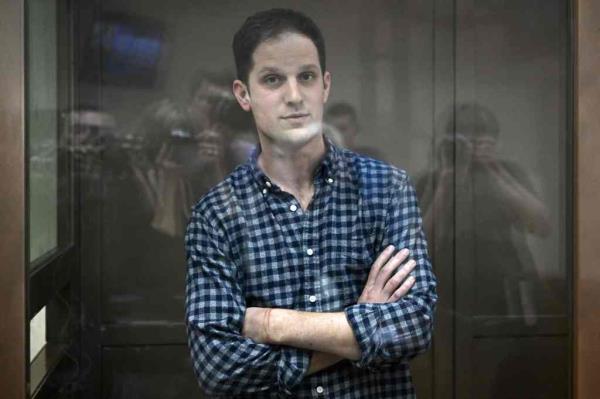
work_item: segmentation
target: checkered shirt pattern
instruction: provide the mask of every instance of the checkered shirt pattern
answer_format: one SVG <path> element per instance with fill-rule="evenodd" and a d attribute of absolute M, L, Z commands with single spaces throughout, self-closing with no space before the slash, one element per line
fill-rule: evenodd
<path fill-rule="evenodd" d="M 195 372 L 202 389 L 212 397 L 235 398 L 411 398 L 416 397 L 407 361 L 428 348 L 431 340 L 436 282 L 427 253 L 427 248 L 414 188 L 405 172 L 387 164 L 337 147 L 326 138 L 327 153 L 314 175 L 315 193 L 306 212 L 296 199 L 273 183 L 257 166 L 258 145 L 250 158 L 204 196 L 194 208 L 186 233 L 186 247 L 188 263 L 186 298 L 186 317 L 189 344 Z M 311 354 L 309 350 L 257 343 L 241 334 L 246 306 L 294 309 L 313 312 L 344 312 L 363 353 L 358 361 L 345 360 L 307 377 Z M 381 304 L 357 304 L 372 264 L 380 252 L 390 243 L 399 249 L 408 248 L 417 265 L 413 273 L 417 281 L 408 294 L 396 302 Z"/>

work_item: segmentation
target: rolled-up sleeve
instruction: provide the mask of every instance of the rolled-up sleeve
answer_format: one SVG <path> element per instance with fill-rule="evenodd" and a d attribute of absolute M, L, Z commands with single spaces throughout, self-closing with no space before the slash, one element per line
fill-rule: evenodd
<path fill-rule="evenodd" d="M 293 394 L 293 390 L 304 378 L 310 362 L 309 352 L 289 347 L 280 347 L 257 343 L 241 334 L 246 306 L 238 275 L 237 266 L 232 262 L 224 232 L 218 228 L 213 227 L 197 212 L 193 212 L 186 233 L 187 270 L 186 293 L 186 319 L 189 345 L 194 369 L 200 385 L 204 391 L 212 395 L 227 396 L 271 390 L 275 390 L 284 396 Z"/>
<path fill-rule="evenodd" d="M 363 303 L 350 306 L 345 309 L 346 316 L 361 349 L 361 358 L 353 363 L 356 367 L 375 369 L 401 361 L 406 361 L 423 352 L 429 347 L 432 335 L 434 310 L 437 299 L 436 290 L 436 282 L 427 251 L 427 244 L 423 229 L 415 191 L 413 186 L 405 173 L 395 169 L 392 183 L 388 186 L 391 188 L 381 243 L 378 253 L 390 244 L 399 249 L 406 248 L 410 249 L 410 258 L 416 260 L 416 266 L 411 274 L 415 276 L 415 283 L 409 293 L 397 301 L 390 303 Z"/>

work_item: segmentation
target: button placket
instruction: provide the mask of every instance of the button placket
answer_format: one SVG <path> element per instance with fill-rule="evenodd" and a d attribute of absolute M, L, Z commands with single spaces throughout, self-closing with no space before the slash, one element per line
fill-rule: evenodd
<path fill-rule="evenodd" d="M 314 268 L 312 264 L 312 256 L 307 255 L 307 251 L 310 247 L 311 240 L 310 239 L 311 236 L 309 219 L 308 214 L 304 214 L 302 219 L 302 234 L 301 243 L 302 247 L 301 254 L 303 266 L 304 286 L 308 287 L 312 286 L 313 280 L 314 279 L 313 272 Z M 308 303 L 303 304 L 309 309 Z M 306 302 L 306 293 L 304 299 Z"/>
<path fill-rule="evenodd" d="M 320 224 L 316 221 L 320 219 L 321 209 L 317 208 L 308 214 L 308 239 L 311 244 L 313 244 L 313 255 L 311 258 L 312 279 L 307 280 L 307 287 L 311 287 L 307 293 L 308 306 L 314 311 L 321 311 L 322 304 L 319 300 L 320 294 L 321 276 L 321 270 L 320 263 L 321 257 L 319 252 L 318 254 L 319 232 L 319 228 Z"/>

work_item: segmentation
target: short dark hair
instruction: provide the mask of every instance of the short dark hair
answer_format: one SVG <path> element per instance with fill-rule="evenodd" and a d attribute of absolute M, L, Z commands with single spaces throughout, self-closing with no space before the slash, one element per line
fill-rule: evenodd
<path fill-rule="evenodd" d="M 234 36 L 232 45 L 236 67 L 237 78 L 247 84 L 250 71 L 253 66 L 253 61 L 252 56 L 258 45 L 267 40 L 275 38 L 284 33 L 299 33 L 309 38 L 314 44 L 318 52 L 320 66 L 323 73 L 325 72 L 326 64 L 326 59 L 324 39 L 320 30 L 313 20 L 298 11 L 287 9 L 276 8 L 259 12 L 247 18 L 243 24 Z"/>
<path fill-rule="evenodd" d="M 220 72 L 209 70 L 201 69 L 197 69 L 193 74 L 189 84 L 188 93 L 189 98 L 193 98 L 198 90 L 201 88 L 204 83 L 211 84 L 215 86 L 224 88 L 225 90 L 230 91 L 232 80 L 232 73 L 227 71 L 220 71 Z"/>
<path fill-rule="evenodd" d="M 477 103 L 461 103 L 456 105 L 454 120 L 449 119 L 446 125 L 446 133 L 451 134 L 455 131 L 458 133 L 472 137 L 490 136 L 494 138 L 498 138 L 500 130 L 498 120 L 492 111 L 486 107 Z"/>

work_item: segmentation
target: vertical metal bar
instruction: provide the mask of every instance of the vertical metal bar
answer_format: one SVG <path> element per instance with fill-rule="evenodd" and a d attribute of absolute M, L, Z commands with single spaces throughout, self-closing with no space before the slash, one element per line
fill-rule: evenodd
<path fill-rule="evenodd" d="M 0 184 L 3 192 L 0 196 L 0 266 L 1 273 L 0 284 L 0 304 L 2 308 L 2 321 L 0 325 L 0 362 L 3 366 L 0 375 L 0 396 L 8 399 L 25 397 L 28 365 L 28 351 L 26 301 L 26 166 L 24 79 L 24 2 L 17 0 L 0 2 L 0 46 L 2 53 L 0 60 L 0 132 Z"/>
<path fill-rule="evenodd" d="M 475 366 L 473 362 L 473 335 L 474 295 L 472 289 L 475 285 L 475 231 L 473 187 L 472 174 L 467 175 L 461 182 L 454 173 L 454 295 L 454 308 L 455 312 L 454 325 L 455 352 L 454 357 L 454 399 L 472 399 L 473 373 Z M 454 166 L 457 162 L 456 117 L 457 106 L 461 104 L 473 104 L 476 99 L 476 88 L 475 49 L 476 43 L 475 20 L 476 0 L 455 0 L 454 5 L 455 18 L 454 23 L 454 84 Z"/>
<path fill-rule="evenodd" d="M 435 216 L 432 234 L 428 238 L 432 244 L 433 264 L 438 281 L 438 303 L 433 349 L 434 357 L 433 390 L 435 399 L 453 398 L 455 389 L 454 365 L 455 333 L 455 271 L 454 236 L 448 236 L 443 225 L 445 221 L 454 221 L 454 215 L 444 215 L 438 212 Z M 434 92 L 433 101 L 432 125 L 435 127 L 431 150 L 432 156 L 431 172 L 434 177 L 442 167 L 436 155 L 437 142 L 445 136 L 445 126 L 448 118 L 452 119 L 455 102 L 455 5 L 453 0 L 433 0 L 433 7 L 433 87 Z M 454 183 L 448 195 L 450 201 L 454 202 Z M 438 188 L 440 181 L 433 181 L 434 193 Z M 455 207 L 453 203 L 446 208 L 454 211 Z"/>
<path fill-rule="evenodd" d="M 566 132 L 564 136 L 563 147 L 564 160 L 561 168 L 562 172 L 560 178 L 565 184 L 563 196 L 564 213 L 561 217 L 564 228 L 564 232 L 559 239 L 565 242 L 564 251 L 560 256 L 566 267 L 566 272 L 568 331 L 568 399 L 574 399 L 574 360 L 575 348 L 573 344 L 575 336 L 574 302 L 575 298 L 574 281 L 574 237 L 575 215 L 574 205 L 575 195 L 575 98 L 576 89 L 575 85 L 576 51 L 576 22 L 575 18 L 576 1 L 568 0 L 564 3 L 565 39 L 565 52 L 564 61 L 565 73 L 563 86 L 567 97 L 565 108 L 565 125 Z"/>
<path fill-rule="evenodd" d="M 93 399 L 102 398 L 102 366 L 103 368 L 101 335 L 102 319 L 102 294 L 103 236 L 103 198 L 104 180 L 87 177 L 77 165 L 78 171 L 77 181 L 78 187 L 76 194 L 78 204 L 77 229 L 80 261 L 81 285 L 81 312 L 82 316 L 81 333 L 81 362 L 89 364 L 90 368 L 81 378 L 83 389 L 82 397 Z M 85 65 L 92 70 L 87 72 L 97 80 L 87 83 L 88 87 L 79 83 L 86 77 L 77 75 L 75 79 L 76 89 L 74 103 L 77 112 L 81 111 L 82 102 L 94 104 L 98 109 L 102 109 L 102 60 L 100 51 L 96 51 L 92 54 L 86 52 L 88 29 L 99 22 L 103 11 L 103 0 L 98 0 L 76 2 L 74 28 L 76 38 L 73 43 L 76 47 L 75 64 L 80 67 L 74 69 L 76 74 L 82 71 L 81 66 Z"/>

